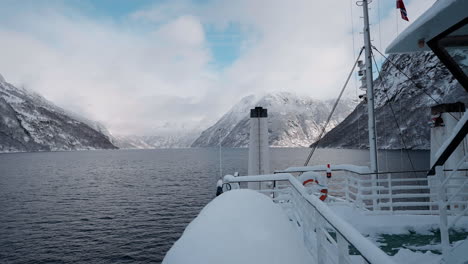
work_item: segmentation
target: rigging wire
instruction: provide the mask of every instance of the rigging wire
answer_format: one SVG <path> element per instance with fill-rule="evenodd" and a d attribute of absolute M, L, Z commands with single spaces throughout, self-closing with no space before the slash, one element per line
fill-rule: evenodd
<path fill-rule="evenodd" d="M 400 148 L 400 167 L 402 171 L 403 169 L 403 150 L 404 149 Z M 402 100 L 399 100 L 399 108 L 400 112 L 401 114 L 402 113 Z M 403 146 L 404 142 L 403 141 L 403 135 L 401 135 L 400 138 L 400 146 Z M 400 125 L 402 122 L 401 115 L 400 113 L 400 121 Z M 405 148 L 406 150 L 406 145 Z"/>
<path fill-rule="evenodd" d="M 354 22 L 354 18 L 353 9 L 354 5 L 353 4 L 354 0 L 350 0 L 350 14 L 352 37 L 352 46 L 353 60 L 356 60 L 356 55 L 355 51 L 356 51 L 355 45 L 355 41 Z M 360 146 L 360 121 L 358 116 L 357 122 L 358 126 L 357 127 L 357 132 L 356 134 L 357 138 L 358 146 Z M 354 74 L 355 97 L 356 98 L 358 98 L 358 79 L 356 74 Z"/>
<path fill-rule="evenodd" d="M 380 11 L 381 7 L 381 0 L 379 0 L 377 1 L 378 7 L 377 6 L 378 14 L 378 23 L 379 39 L 379 48 L 382 49 L 382 43 L 381 26 L 381 15 Z"/>
<path fill-rule="evenodd" d="M 420 90 L 424 93 L 437 104 L 442 104 L 438 100 L 434 98 L 431 94 L 426 91 L 426 89 L 414 81 L 412 77 L 408 76 L 405 72 L 398 67 L 398 65 L 391 60 L 386 56 L 378 49 L 374 46 L 371 47 L 378 52 L 381 56 L 393 66 L 411 82 L 416 88 Z M 450 113 L 449 113 L 455 120 L 459 121 L 459 118 Z M 401 91 L 397 93 L 397 94 L 401 92 Z"/>
<path fill-rule="evenodd" d="M 364 49 L 364 47 L 362 47 L 356 60 L 349 74 L 343 87 L 342 88 L 340 93 L 328 117 L 326 122 L 322 128 L 322 130 L 319 136 L 317 141 L 315 142 L 313 147 L 307 158 L 305 163 L 304 166 L 307 166 L 317 147 L 326 129 L 327 128 L 333 114 L 346 88 L 348 83 L 351 78 L 356 67 Z"/>
<path fill-rule="evenodd" d="M 399 34 L 399 25 L 398 20 L 399 22 L 398 12 L 395 12 L 395 16 L 396 28 L 396 38 Z"/>
<path fill-rule="evenodd" d="M 351 22 L 352 38 L 352 43 L 353 51 L 352 49 L 353 55 L 354 60 L 356 58 L 355 47 L 355 38 L 354 33 L 355 35 L 354 28 L 354 21 L 353 16 L 354 18 L 353 11 L 353 1 L 355 0 L 351 0 L 350 3 L 350 8 L 351 18 L 350 16 Z"/>
<path fill-rule="evenodd" d="M 386 171 L 389 171 L 388 156 L 388 150 L 386 150 L 385 153 L 385 163 Z M 384 137 L 383 142 L 384 140 L 384 144 L 387 144 L 387 134 L 385 130 L 383 133 Z M 384 127 L 387 127 L 386 115 L 385 114 L 383 115 L 384 119 Z"/>
<path fill-rule="evenodd" d="M 379 42 L 379 48 L 382 49 L 382 43 L 381 24 L 381 1 L 383 0 L 378 0 L 377 3 L 377 8 L 378 24 Z M 385 157 L 386 169 L 388 172 L 388 151 L 385 151 Z M 387 144 L 387 134 L 384 130 L 383 135 L 383 140 L 384 144 Z M 384 115 L 383 125 L 386 127 L 386 116 Z"/>
<path fill-rule="evenodd" d="M 385 95 L 387 99 L 387 102 L 392 114 L 394 120 L 398 130 L 401 141 L 406 151 L 412 170 L 412 171 L 416 171 L 415 170 L 414 164 L 410 156 L 408 148 L 403 136 L 402 130 L 397 118 L 394 110 L 390 102 L 390 99 L 388 95 L 387 89 L 384 85 L 381 79 L 381 84 Z M 379 77 L 377 78 L 382 78 L 380 69 L 379 68 L 374 55 L 371 51 L 371 54 Z M 401 99 L 400 101 L 400 106 L 401 104 Z M 401 113 L 401 108 L 400 111 Z"/>

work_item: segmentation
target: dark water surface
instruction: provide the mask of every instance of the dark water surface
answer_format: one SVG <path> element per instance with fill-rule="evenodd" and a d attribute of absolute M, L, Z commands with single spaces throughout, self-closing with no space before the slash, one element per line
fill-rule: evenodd
<path fill-rule="evenodd" d="M 218 148 L 208 149 L 132 150 L 62 152 L 0 154 L 0 263 L 160 263 L 168 249 L 180 236 L 186 226 L 210 200 L 214 198 L 216 181 L 219 177 L 219 158 Z M 368 165 L 368 152 L 360 150 L 346 150 L 320 149 L 310 164 L 345 163 Z M 302 166 L 309 149 L 271 149 L 272 169 L 283 169 L 289 166 Z M 223 169 L 226 174 L 238 171 L 244 176 L 247 169 L 247 149 L 223 149 Z M 409 168 L 405 155 L 402 164 L 399 150 L 380 155 L 382 169 L 392 169 Z M 424 151 L 411 152 L 417 169 L 426 169 L 429 164 L 429 153 Z"/>

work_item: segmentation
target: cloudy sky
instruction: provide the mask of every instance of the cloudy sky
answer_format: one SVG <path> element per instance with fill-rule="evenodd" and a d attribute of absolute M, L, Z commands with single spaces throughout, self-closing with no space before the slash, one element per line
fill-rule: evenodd
<path fill-rule="evenodd" d="M 0 0 L 0 73 L 12 84 L 34 90 L 61 107 L 101 122 L 114 134 L 151 134 L 183 129 L 200 129 L 210 125 L 243 96 L 276 91 L 289 91 L 322 99 L 334 98 L 339 91 L 362 43 L 362 36 L 359 32 L 362 27 L 362 11 L 353 0 L 167 0 Z M 371 5 L 373 44 L 383 50 L 390 41 L 409 24 L 400 19 L 393 0 L 374 0 Z M 411 22 L 436 0 L 405 0 Z M 356 95 L 356 88 L 352 84 L 346 95 L 352 97 Z"/>

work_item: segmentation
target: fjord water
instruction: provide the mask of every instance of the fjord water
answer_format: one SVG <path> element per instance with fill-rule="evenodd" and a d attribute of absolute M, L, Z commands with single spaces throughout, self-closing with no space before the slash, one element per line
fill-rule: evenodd
<path fill-rule="evenodd" d="M 60 152 L 0 154 L 0 263 L 160 263 L 167 251 L 180 236 L 186 226 L 215 195 L 215 186 L 219 176 L 219 154 L 217 148 L 201 149 L 129 150 Z M 357 150 L 318 149 L 310 164 L 347 164 L 368 165 L 368 151 Z M 271 149 L 272 169 L 283 169 L 289 166 L 302 166 L 309 149 Z M 222 149 L 223 172 L 228 173 L 238 172 L 245 176 L 247 169 L 247 149 Z M 387 151 L 380 154 L 381 168 L 394 170 L 407 169 L 409 165 L 405 152 L 402 159 L 400 151 Z M 426 169 L 429 165 L 429 153 L 425 151 L 412 151 L 411 155 L 417 169 Z"/>

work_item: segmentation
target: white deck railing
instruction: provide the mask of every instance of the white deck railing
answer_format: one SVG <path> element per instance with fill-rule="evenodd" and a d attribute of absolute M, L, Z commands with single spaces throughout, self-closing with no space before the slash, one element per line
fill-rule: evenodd
<path fill-rule="evenodd" d="M 371 214 L 437 214 L 430 205 L 436 205 L 436 203 L 431 201 L 432 196 L 426 175 L 426 171 L 400 172 L 387 172 L 375 174 L 370 173 L 368 167 L 364 167 L 347 165 L 332 165 L 332 177 L 328 181 L 328 186 L 331 199 L 338 198 L 364 210 Z M 320 173 L 325 171 L 325 166 L 312 166 L 308 167 L 300 167 L 288 168 L 283 172 L 300 173 L 308 171 L 312 171 Z"/>
<path fill-rule="evenodd" d="M 374 174 L 370 173 L 367 167 L 361 167 L 346 165 L 336 165 L 332 167 L 333 175 L 328 184 L 330 194 L 329 199 L 335 202 L 344 202 L 367 211 L 370 214 L 429 214 L 439 215 L 442 246 L 444 259 L 448 258 L 450 247 L 449 230 L 463 217 L 468 215 L 468 156 L 466 155 L 458 161 L 455 167 L 449 170 L 444 170 L 442 166 L 435 166 L 436 175 L 427 177 L 427 171 L 399 172 L 390 172 Z M 289 168 L 282 172 L 303 173 L 308 171 L 319 172 L 326 172 L 326 166 L 312 166 Z M 449 214 L 453 216 L 452 221 L 448 219 Z"/>
<path fill-rule="evenodd" d="M 450 242 L 449 229 L 454 227 L 457 221 L 468 214 L 468 180 L 465 169 L 468 156 L 465 155 L 458 163 L 453 171 L 445 172 L 442 166 L 436 166 L 435 169 L 436 174 L 429 177 L 432 192 L 436 195 L 433 197 L 434 203 L 437 203 L 437 208 L 439 209 L 441 241 L 442 246 L 443 258 L 446 259 L 450 256 Z M 448 215 L 452 215 L 454 216 L 453 220 L 449 222 Z M 467 258 L 463 260 L 468 260 Z"/>
<path fill-rule="evenodd" d="M 335 263 L 341 264 L 350 263 L 356 263 L 357 259 L 365 260 L 365 263 L 386 264 L 394 263 L 389 256 L 367 239 L 360 234 L 357 230 L 333 212 L 328 206 L 313 195 L 308 195 L 303 185 L 292 175 L 288 173 L 254 176 L 244 176 L 240 177 L 228 176 L 224 177 L 224 184 L 230 186 L 236 184 L 259 182 L 271 182 L 271 188 L 258 191 L 268 194 L 272 199 L 283 207 L 290 219 L 294 222 L 301 232 L 306 246 L 316 263 L 324 264 Z"/>
<path fill-rule="evenodd" d="M 332 177 L 328 183 L 330 199 L 349 202 L 354 206 L 365 210 L 370 214 L 428 214 L 435 215 L 439 214 L 439 189 L 440 183 L 438 177 L 427 177 L 427 171 L 389 172 L 381 172 L 377 174 L 370 173 L 368 167 L 364 167 L 348 165 L 334 165 L 332 168 Z M 453 181 L 445 180 L 444 185 L 448 192 L 454 194 L 446 202 L 448 215 L 460 215 L 461 211 L 465 210 L 462 215 L 467 213 L 466 206 L 468 194 L 468 177 L 457 177 L 458 174 L 452 172 L 450 179 Z M 289 168 L 280 172 L 297 173 L 301 173 L 309 171 L 321 173 L 326 171 L 326 166 L 311 166 L 307 167 L 295 167 Z M 451 184 L 454 180 L 459 180 L 459 184 Z"/>

